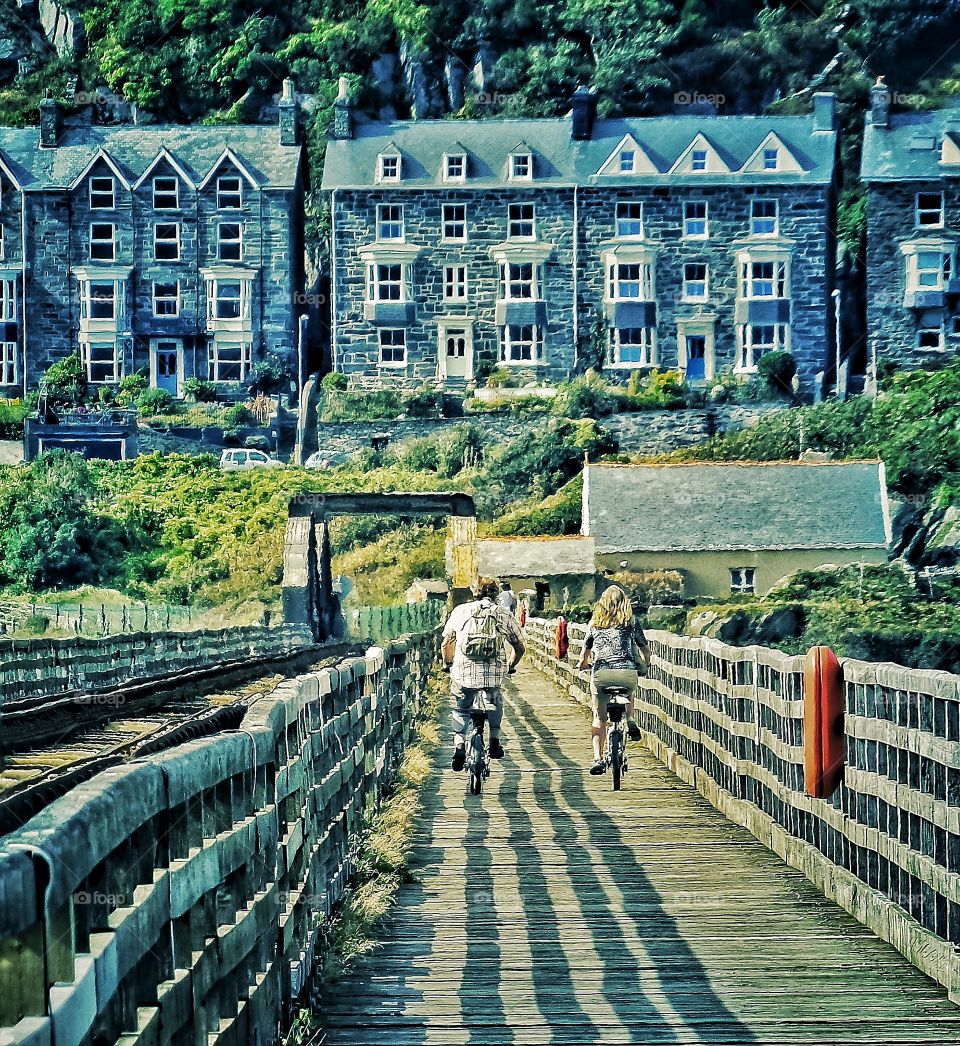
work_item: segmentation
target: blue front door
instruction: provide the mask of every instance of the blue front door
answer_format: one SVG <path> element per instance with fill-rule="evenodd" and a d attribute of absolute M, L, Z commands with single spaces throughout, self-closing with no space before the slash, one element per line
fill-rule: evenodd
<path fill-rule="evenodd" d="M 687 355 L 686 376 L 687 380 L 697 380 L 705 378 L 706 362 L 706 337 L 702 335 L 687 335 L 686 340 L 686 349 Z"/>
<path fill-rule="evenodd" d="M 156 348 L 156 380 L 157 388 L 167 391 L 176 398 L 178 392 L 179 344 L 175 342 L 159 341 Z"/>

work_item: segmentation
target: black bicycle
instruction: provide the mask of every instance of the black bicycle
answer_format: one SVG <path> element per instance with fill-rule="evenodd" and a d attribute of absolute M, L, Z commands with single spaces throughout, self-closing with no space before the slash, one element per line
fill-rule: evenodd
<path fill-rule="evenodd" d="M 632 696 L 632 690 L 622 687 L 610 686 L 603 689 L 607 699 L 606 709 L 609 722 L 606 750 L 606 761 L 612 772 L 612 786 L 614 791 L 621 790 L 622 778 L 628 769 L 625 723 L 626 711 Z"/>
<path fill-rule="evenodd" d="M 469 777 L 469 791 L 471 795 L 481 795 L 484 781 L 490 774 L 490 758 L 486 742 L 486 729 L 488 714 L 496 710 L 496 706 L 488 696 L 486 690 L 477 690 L 470 713 L 472 726 L 467 738 L 467 756 L 466 767 Z"/>

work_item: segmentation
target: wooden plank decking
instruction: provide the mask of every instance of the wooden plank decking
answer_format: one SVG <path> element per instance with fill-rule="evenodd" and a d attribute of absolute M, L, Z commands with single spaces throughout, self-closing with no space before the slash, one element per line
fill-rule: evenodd
<path fill-rule="evenodd" d="M 364 959 L 323 1004 L 321 1014 L 330 1046 L 429 1044 L 753 1044 L 757 1046 L 960 1043 L 960 1009 L 947 1002 L 945 993 L 773 855 L 635 745 L 623 792 L 614 794 L 608 778 L 586 775 L 590 731 L 585 712 L 533 670 L 522 670 L 507 695 L 504 762 L 496 768 L 481 799 L 466 795 L 466 777 L 444 770 L 450 751 L 442 749 L 436 786 L 430 788 L 412 862 L 418 882 L 404 888 L 380 948 Z"/>

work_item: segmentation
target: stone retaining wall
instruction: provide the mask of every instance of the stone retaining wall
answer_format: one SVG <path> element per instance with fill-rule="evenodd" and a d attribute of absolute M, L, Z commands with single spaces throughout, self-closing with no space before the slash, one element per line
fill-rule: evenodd
<path fill-rule="evenodd" d="M 163 1046 L 186 1043 L 231 1046 L 273 1044 L 305 1001 L 329 916 L 351 873 L 351 837 L 392 781 L 420 710 L 427 677 L 436 654 L 435 633 L 391 643 L 330 668 L 286 681 L 251 707 L 239 728 L 106 771 L 56 801 L 0 843 L 0 1044 Z"/>

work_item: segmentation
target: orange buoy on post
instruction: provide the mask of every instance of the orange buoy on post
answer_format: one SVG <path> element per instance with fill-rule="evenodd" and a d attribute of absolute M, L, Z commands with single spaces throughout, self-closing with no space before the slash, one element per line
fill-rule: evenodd
<path fill-rule="evenodd" d="M 806 659 L 804 679 L 804 780 L 806 793 L 815 798 L 826 798 L 833 794 L 843 779 L 846 752 L 844 730 L 845 694 L 843 671 L 831 648 L 817 645 L 809 650 Z"/>

